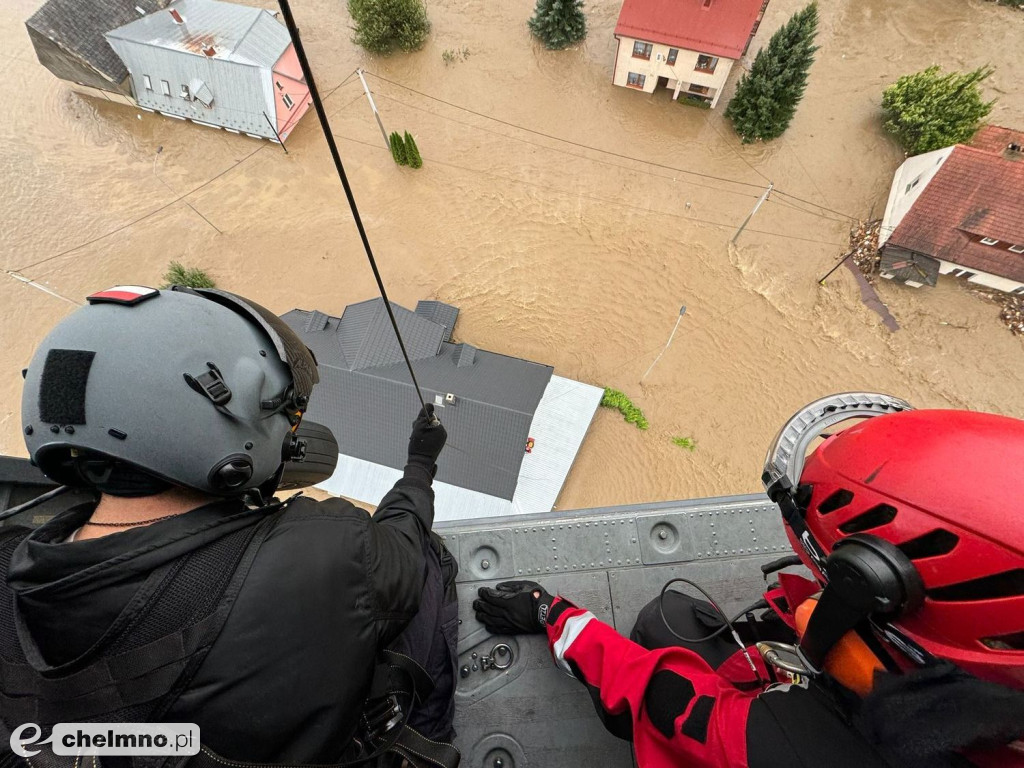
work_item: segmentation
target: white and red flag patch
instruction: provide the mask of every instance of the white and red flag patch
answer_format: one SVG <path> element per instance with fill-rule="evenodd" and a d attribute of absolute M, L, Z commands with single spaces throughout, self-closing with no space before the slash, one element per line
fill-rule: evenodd
<path fill-rule="evenodd" d="M 160 291 L 153 288 L 142 286 L 123 285 L 113 287 L 86 297 L 90 304 L 103 303 L 113 303 L 128 306 L 132 306 L 159 295 Z"/>

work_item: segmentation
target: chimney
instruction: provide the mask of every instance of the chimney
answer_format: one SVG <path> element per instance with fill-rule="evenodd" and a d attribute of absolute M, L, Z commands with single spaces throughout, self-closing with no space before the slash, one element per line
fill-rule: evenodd
<path fill-rule="evenodd" d="M 176 24 L 183 24 L 183 18 L 177 10 L 172 8 L 168 10 L 173 19 Z"/>
<path fill-rule="evenodd" d="M 212 46 L 208 46 L 203 49 L 203 53 L 208 57 L 212 57 L 216 55 L 216 49 Z"/>
<path fill-rule="evenodd" d="M 1024 148 L 1022 145 L 1014 143 L 1010 143 L 1007 148 L 1011 152 L 1020 153 L 1024 152 Z"/>
<path fill-rule="evenodd" d="M 713 0 L 703 0 L 703 9 L 707 9 L 711 7 Z"/>

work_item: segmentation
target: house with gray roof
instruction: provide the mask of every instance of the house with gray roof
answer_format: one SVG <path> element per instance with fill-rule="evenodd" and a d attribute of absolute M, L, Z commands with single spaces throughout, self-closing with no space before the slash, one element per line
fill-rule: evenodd
<path fill-rule="evenodd" d="M 433 403 L 450 436 L 435 481 L 437 517 L 442 520 L 551 511 L 603 394 L 602 389 L 553 375 L 553 367 L 476 348 L 453 337 L 459 309 L 441 302 L 420 301 L 414 312 L 392 303 L 392 308 L 425 398 Z M 409 429 L 420 406 L 382 299 L 378 298 L 348 306 L 340 318 L 319 312 L 295 309 L 281 316 L 316 355 L 321 379 L 309 405 L 307 417 L 330 427 L 338 439 L 340 456 L 336 474 L 321 486 L 329 492 L 375 505 L 400 476 L 406 459 Z"/>
<path fill-rule="evenodd" d="M 87 93 L 100 88 L 104 96 L 168 116 L 255 137 L 283 142 L 312 103 L 289 33 L 273 12 L 218 0 L 94 0 L 49 0 L 26 24 L 40 61 L 58 77 L 69 80 Z"/>
<path fill-rule="evenodd" d="M 59 78 L 79 85 L 131 97 L 131 87 L 128 81 L 128 68 L 104 37 L 105 33 L 148 14 L 164 9 L 171 0 L 63 0 L 48 0 L 25 24 L 39 62 Z"/>

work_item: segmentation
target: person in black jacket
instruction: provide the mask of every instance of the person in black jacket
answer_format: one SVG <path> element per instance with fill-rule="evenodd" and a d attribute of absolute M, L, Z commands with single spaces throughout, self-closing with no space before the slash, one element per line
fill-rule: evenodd
<path fill-rule="evenodd" d="M 30 678 L 28 684 L 2 677 L 0 717 L 8 733 L 33 717 L 45 728 L 56 722 L 142 720 L 197 723 L 204 746 L 225 758 L 250 762 L 329 763 L 359 755 L 359 717 L 370 691 L 380 650 L 396 642 L 438 671 L 433 704 L 417 725 L 433 740 L 448 740 L 452 733 L 453 664 L 435 663 L 454 654 L 455 609 L 440 583 L 443 549 L 429 542 L 434 513 L 431 481 L 447 435 L 428 406 L 414 422 L 404 474 L 371 515 L 340 498 L 319 502 L 306 498 L 254 508 L 246 495 L 269 499 L 281 475 L 282 459 L 294 454 L 292 435 L 317 381 L 315 359 L 287 327 L 259 305 L 224 292 L 127 288 L 99 293 L 47 335 L 27 370 L 23 412 L 27 444 L 34 463 L 59 483 L 96 488 L 100 500 L 69 509 L 34 531 L 0 543 L 4 598 L 23 634 L 0 633 L 0 655 Z M 214 634 L 182 659 L 173 659 L 138 680 L 84 691 L 70 686 L 96 669 L 117 669 L 111 659 L 132 657 L 134 672 L 153 665 L 139 648 L 193 625 L 205 627 L 218 609 L 227 615 Z M 35 676 L 65 681 L 64 699 L 58 686 L 31 685 Z M 419 611 L 424 590 L 433 594 L 429 610 Z M 185 647 L 198 630 L 175 635 Z"/>

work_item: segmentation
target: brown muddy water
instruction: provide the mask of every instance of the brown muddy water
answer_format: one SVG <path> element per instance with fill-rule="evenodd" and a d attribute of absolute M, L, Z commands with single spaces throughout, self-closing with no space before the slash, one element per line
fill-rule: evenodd
<path fill-rule="evenodd" d="M 799 405 L 830 392 L 863 388 L 901 395 L 921 407 L 972 408 L 1024 417 L 1024 342 L 1001 327 L 996 310 L 945 277 L 937 289 L 878 288 L 902 329 L 891 334 L 861 302 L 851 274 L 841 269 L 822 288 L 816 281 L 845 249 L 848 223 L 813 204 L 856 216 L 880 215 L 901 152 L 879 127 L 880 90 L 899 76 L 936 63 L 952 69 L 994 64 L 992 122 L 1022 127 L 1024 14 L 975 0 L 838 0 L 822 2 L 821 50 L 796 119 L 782 140 L 742 148 L 721 114 L 673 104 L 667 91 L 648 96 L 610 85 L 618 0 L 594 0 L 586 6 L 591 31 L 585 46 L 556 54 L 539 47 L 526 32 L 531 0 L 430 0 L 433 34 L 421 52 L 384 59 L 366 56 L 350 43 L 349 21 L 342 0 L 294 1 L 322 91 L 342 83 L 357 66 L 479 113 L 582 144 L 742 183 L 728 183 L 605 155 L 503 125 L 370 77 L 387 129 L 413 132 L 427 163 L 419 172 L 394 166 L 354 78 L 332 93 L 326 104 L 392 299 L 408 305 L 429 297 L 462 307 L 458 336 L 484 348 L 552 364 L 559 374 L 625 390 L 647 414 L 652 429 L 641 433 L 612 412 L 600 410 L 558 505 L 571 508 L 756 491 L 765 448 L 779 426 Z M 273 145 L 77 96 L 36 62 L 23 25 L 38 0 L 7 0 L 0 9 L 0 73 L 12 87 L 0 109 L 0 225 L 3 265 L 72 300 L 115 283 L 156 284 L 171 259 L 206 268 L 224 288 L 248 295 L 279 312 L 298 306 L 336 313 L 376 291 L 313 113 L 293 132 L 287 156 Z M 20 454 L 20 372 L 41 336 L 74 305 L 0 275 L 0 452 Z M 768 181 L 811 204 L 774 195 L 733 248 L 727 242 Z M 796 0 L 773 0 L 751 53 L 801 4 Z M 688 308 L 672 346 L 642 384 L 640 378 L 665 342 L 682 304 Z M 445 66 L 441 52 L 466 46 L 468 59 Z M 692 454 L 670 443 L 676 435 L 697 440 Z"/>

